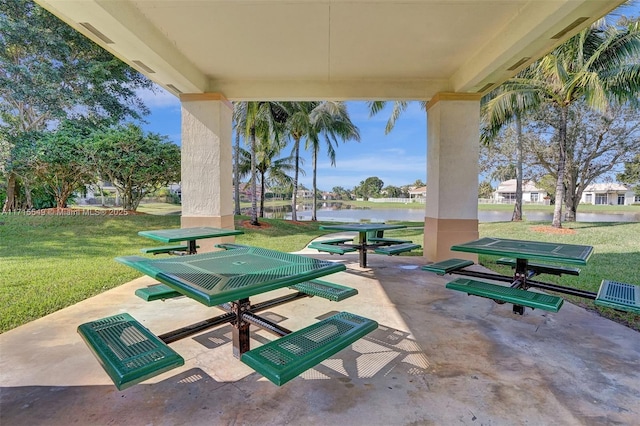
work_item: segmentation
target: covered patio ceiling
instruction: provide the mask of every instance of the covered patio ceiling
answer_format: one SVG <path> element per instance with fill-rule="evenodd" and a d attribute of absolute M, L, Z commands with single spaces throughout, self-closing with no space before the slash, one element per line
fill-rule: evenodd
<path fill-rule="evenodd" d="M 391 99 L 430 99 L 439 92 L 484 94 L 557 45 L 624 2 L 618 0 L 232 0 L 35 0 L 41 5 L 172 93 L 220 93 L 230 100 Z"/>

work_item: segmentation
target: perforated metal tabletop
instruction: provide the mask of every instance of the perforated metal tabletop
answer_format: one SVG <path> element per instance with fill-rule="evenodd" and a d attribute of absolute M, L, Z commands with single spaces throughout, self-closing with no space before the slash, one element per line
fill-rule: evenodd
<path fill-rule="evenodd" d="M 194 299 L 208 306 L 214 306 L 238 300 L 269 291 L 285 287 L 347 269 L 343 264 L 320 260 L 283 252 L 254 247 L 247 247 L 232 250 L 213 252 L 173 258 L 153 259 L 136 256 L 120 257 L 116 260 L 142 272 Z"/>
<path fill-rule="evenodd" d="M 585 265 L 593 250 L 592 246 L 544 242 L 539 242 L 486 237 L 462 244 L 452 246 L 450 250 L 455 251 L 502 256 L 524 259 L 535 259 L 568 264 Z"/>
<path fill-rule="evenodd" d="M 140 231 L 138 235 L 166 243 L 171 243 L 192 240 L 211 238 L 243 234 L 243 231 L 238 230 L 208 227 L 193 227 L 191 228 L 182 228 L 158 230 Z"/>

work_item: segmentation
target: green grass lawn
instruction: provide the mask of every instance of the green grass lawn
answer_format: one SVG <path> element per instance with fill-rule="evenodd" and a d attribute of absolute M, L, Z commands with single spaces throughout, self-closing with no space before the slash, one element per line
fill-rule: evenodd
<path fill-rule="evenodd" d="M 149 215 L 109 216 L 105 215 L 49 216 L 0 215 L 0 333 L 117 286 L 139 276 L 138 272 L 113 260 L 117 256 L 138 254 L 141 247 L 153 246 L 154 242 L 137 235 L 140 230 L 180 227 L 180 217 L 174 214 Z M 596 291 L 602 278 L 640 284 L 640 238 L 640 223 L 581 223 L 565 224 L 566 228 L 574 228 L 575 234 L 558 235 L 535 232 L 532 227 L 539 224 L 525 222 L 517 223 L 504 222 L 480 224 L 481 235 L 594 245 L 594 254 L 579 277 L 561 277 L 557 282 Z M 327 233 L 318 229 L 321 222 L 293 223 L 281 220 L 260 219 L 266 226 L 259 229 L 244 229 L 245 233 L 235 238 L 238 243 L 258 246 L 285 251 L 297 251 L 318 236 Z M 387 232 L 385 236 L 410 239 L 419 244 L 423 243 L 422 223 L 403 222 L 412 228 Z M 640 316 L 621 314 L 612 310 L 601 310 L 604 315 L 640 330 Z M 506 268 L 495 265 L 492 258 L 482 256 L 479 261 L 490 268 L 507 272 Z M 237 229 L 247 217 L 237 216 Z M 413 251 L 410 255 L 421 256 L 421 251 Z M 593 308 L 592 302 L 585 302 L 586 307 Z M 159 211 L 164 209 L 159 206 L 152 209 Z M 174 213 L 170 208 L 165 213 Z"/>

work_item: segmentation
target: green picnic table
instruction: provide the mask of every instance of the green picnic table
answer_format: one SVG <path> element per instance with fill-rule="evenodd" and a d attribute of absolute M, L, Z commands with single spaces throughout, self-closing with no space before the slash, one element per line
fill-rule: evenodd
<path fill-rule="evenodd" d="M 360 267 L 366 267 L 367 261 L 367 249 L 378 247 L 380 245 L 368 243 L 367 234 L 381 231 L 406 228 L 406 225 L 396 225 L 380 223 L 359 223 L 357 224 L 346 224 L 326 225 L 320 226 L 320 230 L 345 231 L 359 232 L 359 240 L 358 244 L 345 245 L 356 248 L 359 252 L 359 261 Z"/>
<path fill-rule="evenodd" d="M 154 278 L 178 292 L 204 305 L 223 309 L 224 314 L 157 336 L 129 315 L 123 313 L 80 325 L 78 331 L 120 390 L 183 364 L 184 360 L 167 345 L 173 342 L 222 324 L 231 324 L 233 355 L 277 385 L 281 385 L 326 359 L 377 328 L 376 321 L 346 312 L 341 312 L 297 331 L 291 331 L 255 313 L 305 297 L 316 296 L 338 301 L 357 294 L 357 290 L 315 279 L 347 269 L 343 264 L 250 246 L 239 246 L 223 251 L 203 253 L 186 256 L 152 259 L 139 256 L 118 257 L 116 260 Z M 254 325 L 274 334 L 279 338 L 251 350 L 249 326 Z M 294 292 L 255 304 L 250 304 L 249 297 L 290 286 Z"/>
<path fill-rule="evenodd" d="M 576 265 L 585 265 L 593 250 L 592 246 L 545 242 L 519 240 L 500 238 L 486 237 L 477 240 L 452 246 L 451 251 L 466 252 L 480 254 L 504 256 L 524 260 L 522 261 L 535 260 L 539 260 Z"/>
<path fill-rule="evenodd" d="M 243 234 L 243 231 L 231 229 L 208 227 L 190 227 L 188 228 L 182 228 L 142 231 L 138 232 L 138 235 L 166 243 L 173 243 L 187 241 L 188 243 L 187 254 L 195 254 L 197 251 L 196 241 L 200 239 L 214 238 L 235 235 Z"/>
<path fill-rule="evenodd" d="M 497 256 L 504 256 L 508 259 L 500 259 L 498 263 L 511 264 L 515 267 L 514 276 L 509 277 L 496 274 L 464 270 L 457 270 L 457 274 L 486 278 L 493 280 L 512 282 L 510 287 L 502 287 L 481 281 L 462 279 L 455 280 L 447 284 L 448 288 L 498 300 L 512 302 L 514 313 L 523 314 L 525 306 L 555 311 L 559 310 L 563 302 L 561 298 L 555 296 L 526 292 L 529 287 L 535 287 L 592 299 L 597 298 L 595 293 L 574 288 L 531 280 L 533 276 L 542 273 L 549 273 L 559 275 L 564 273 L 579 274 L 579 269 L 536 263 L 529 260 L 550 262 L 569 265 L 585 265 L 593 250 L 593 246 L 487 237 L 461 244 L 453 245 L 450 250 L 454 251 Z"/>

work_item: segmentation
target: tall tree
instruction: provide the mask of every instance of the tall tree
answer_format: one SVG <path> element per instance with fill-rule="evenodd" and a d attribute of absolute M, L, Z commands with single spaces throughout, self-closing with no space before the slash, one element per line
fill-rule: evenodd
<path fill-rule="evenodd" d="M 293 179 L 288 175 L 294 168 L 294 160 L 293 156 L 278 158 L 284 148 L 284 144 L 281 142 L 277 143 L 273 141 L 266 134 L 257 139 L 256 153 L 255 151 L 256 160 L 255 165 L 259 177 L 261 189 L 260 192 L 260 200 L 259 217 L 264 217 L 264 208 L 265 196 L 268 186 L 291 187 Z M 240 148 L 239 175 L 246 175 L 250 172 L 251 166 L 251 152 Z"/>
<path fill-rule="evenodd" d="M 380 178 L 376 177 L 369 177 L 362 181 L 361 181 L 359 185 L 354 188 L 354 192 L 358 197 L 362 197 L 366 201 L 370 198 L 379 196 L 382 189 L 384 185 L 384 182 Z"/>
<path fill-rule="evenodd" d="M 622 104 L 626 102 L 636 108 L 640 102 L 638 95 L 640 88 L 640 27 L 638 22 L 631 22 L 621 27 L 609 26 L 603 19 L 573 37 L 502 85 L 499 94 L 493 97 L 487 104 L 487 115 L 493 119 L 489 126 L 498 126 L 509 121 L 519 113 L 527 111 L 538 110 L 542 105 L 549 104 L 555 106 L 560 124 L 557 129 L 557 151 L 555 202 L 552 226 L 561 228 L 562 208 L 565 198 L 565 179 L 567 148 L 567 127 L 570 105 L 577 101 L 583 101 L 592 109 L 604 112 L 613 104 Z"/>
<path fill-rule="evenodd" d="M 89 141 L 93 130 L 91 126 L 87 126 L 83 123 L 66 121 L 57 129 L 50 132 L 44 132 L 37 142 L 33 168 L 35 175 L 42 184 L 45 191 L 55 198 L 57 208 L 66 207 L 68 199 L 75 191 L 84 190 L 85 184 L 90 183 L 96 178 L 95 166 L 92 161 Z"/>
<path fill-rule="evenodd" d="M 294 158 L 294 171 L 291 203 L 292 205 L 292 221 L 297 221 L 297 195 L 299 184 L 299 179 L 301 159 L 300 154 L 300 144 L 302 140 L 312 133 L 311 112 L 318 102 L 290 102 L 285 104 L 288 114 L 286 129 L 289 136 L 293 141 L 292 154 Z"/>
<path fill-rule="evenodd" d="M 394 101 L 392 105 L 392 109 L 389 118 L 385 127 L 385 135 L 391 132 L 395 126 L 396 122 L 409 106 L 410 102 L 406 101 Z M 379 113 L 386 107 L 387 103 L 386 101 L 370 101 L 368 103 L 370 115 L 371 116 L 377 115 Z M 426 112 L 427 102 L 424 101 L 420 101 L 421 108 Z"/>
<path fill-rule="evenodd" d="M 253 101 L 237 103 L 234 109 L 234 118 L 237 124 L 237 128 L 241 129 L 245 139 L 250 144 L 251 160 L 251 191 L 252 197 L 251 224 L 259 227 L 257 201 L 257 189 L 256 185 L 257 179 L 256 157 L 257 147 L 256 134 L 270 134 L 276 142 L 280 140 L 282 134 L 281 129 L 287 121 L 288 115 L 281 103 L 275 102 L 260 102 Z"/>
<path fill-rule="evenodd" d="M 324 101 L 311 110 L 310 118 L 312 125 L 311 130 L 313 131 L 308 135 L 307 144 L 307 149 L 310 149 L 312 153 L 312 163 L 313 175 L 312 184 L 313 196 L 312 221 L 317 221 L 317 161 L 321 143 L 321 139 L 324 139 L 326 150 L 332 166 L 335 166 L 336 160 L 335 147 L 339 140 L 345 141 L 352 140 L 359 141 L 360 137 L 358 128 L 350 119 L 346 106 L 343 102 Z"/>
<path fill-rule="evenodd" d="M 574 102 L 569 109 L 569 118 L 566 144 L 567 148 L 565 180 L 566 196 L 565 195 L 566 221 L 575 221 L 578 207 L 584 189 L 599 178 L 614 170 L 626 161 L 632 160 L 635 153 L 640 152 L 640 117 L 637 111 L 627 106 L 612 106 L 606 115 L 601 114 L 588 108 L 583 102 Z M 559 125 L 558 115 L 554 107 L 545 107 L 534 116 L 535 121 L 529 125 L 528 145 L 527 150 L 534 154 L 533 163 L 549 174 L 555 175 L 555 151 L 557 131 L 553 130 Z"/>
<path fill-rule="evenodd" d="M 311 220 L 317 220 L 317 161 L 322 139 L 324 140 L 327 153 L 332 165 L 335 165 L 335 148 L 339 140 L 345 141 L 350 140 L 359 140 L 359 133 L 357 128 L 350 120 L 346 106 L 343 102 L 325 101 L 321 102 L 292 102 L 285 104 L 289 114 L 287 125 L 287 130 L 293 142 L 292 152 L 295 159 L 295 168 L 293 180 L 292 209 L 292 220 L 297 220 L 297 196 L 299 181 L 300 147 L 301 141 L 305 139 L 305 148 L 311 151 L 312 157 L 313 179 L 313 208 Z"/>
<path fill-rule="evenodd" d="M 141 200 L 145 195 L 153 192 L 163 186 L 180 181 L 181 163 L 180 148 L 165 137 L 154 133 L 146 133 L 133 124 L 106 129 L 94 135 L 95 145 L 94 157 L 99 175 L 111 181 L 123 197 L 123 209 L 130 210 L 136 210 Z"/>
<path fill-rule="evenodd" d="M 237 103 L 234 103 L 233 126 L 235 133 L 235 141 L 233 159 L 233 173 L 234 195 L 234 215 L 241 215 L 240 202 L 240 184 L 241 174 L 239 170 L 240 154 L 240 142 L 241 130 L 238 123 L 236 115 Z"/>
<path fill-rule="evenodd" d="M 17 186 L 22 179 L 14 172 L 14 165 L 21 160 L 15 156 L 20 152 L 21 135 L 51 127 L 64 118 L 90 117 L 93 121 L 107 120 L 113 124 L 127 117 L 139 118 L 148 112 L 135 90 L 139 88 L 152 88 L 152 82 L 31 1 L 27 0 L 0 0 L 0 95 L 0 138 L 11 144 L 1 159 L 7 182 L 7 196 L 3 207 L 4 211 L 15 209 L 18 195 Z"/>

